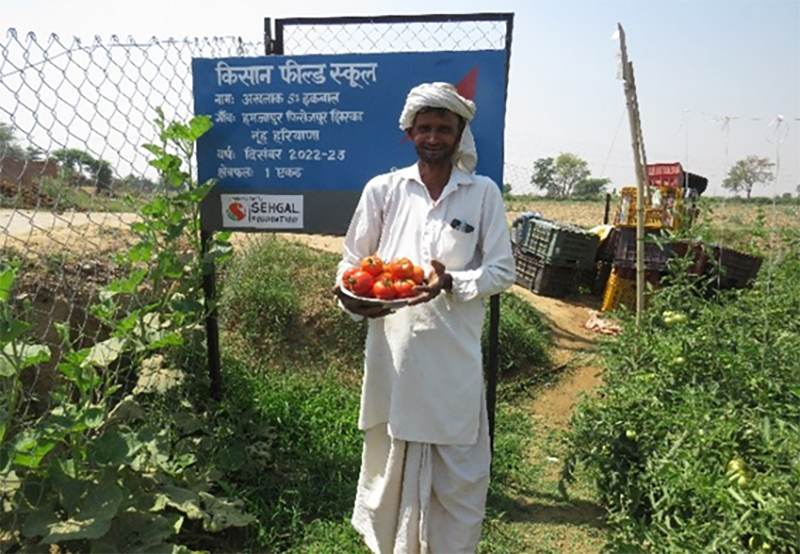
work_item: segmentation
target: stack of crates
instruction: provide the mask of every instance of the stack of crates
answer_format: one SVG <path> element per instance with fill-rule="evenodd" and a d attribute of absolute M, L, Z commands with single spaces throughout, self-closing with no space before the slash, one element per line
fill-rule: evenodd
<path fill-rule="evenodd" d="M 668 263 L 674 252 L 665 232 L 679 230 L 683 226 L 682 203 L 684 174 L 680 163 L 648 164 L 647 168 L 650 185 L 648 189 L 649 197 L 644 198 L 644 221 L 645 235 L 644 254 L 645 280 L 648 286 L 658 287 L 668 268 Z M 637 187 L 623 187 L 620 192 L 620 200 L 613 224 L 619 231 L 611 270 L 605 289 L 601 311 L 611 311 L 623 306 L 634 309 L 636 296 L 636 274 L 635 270 L 637 250 L 636 230 L 638 217 L 637 204 Z"/>
<path fill-rule="evenodd" d="M 651 197 L 645 199 L 644 214 L 644 228 L 649 229 L 679 230 L 682 226 L 682 211 L 681 207 L 682 189 L 664 186 L 651 187 Z M 615 217 L 614 224 L 620 228 L 637 228 L 637 187 L 623 187 L 620 192 L 620 204 Z"/>
<path fill-rule="evenodd" d="M 710 277 L 710 284 L 714 289 L 741 288 L 748 286 L 756 276 L 761 265 L 761 258 L 727 248 L 695 242 L 675 241 L 669 239 L 669 232 L 681 229 L 689 225 L 693 214 L 692 199 L 684 196 L 693 175 L 684 172 L 680 163 L 647 164 L 649 198 L 645 198 L 644 221 L 645 234 L 644 255 L 645 280 L 649 287 L 659 287 L 667 273 L 670 262 L 678 258 L 689 258 L 687 271 L 690 275 Z M 635 308 L 636 288 L 636 265 L 637 187 L 623 187 L 620 192 L 620 201 L 614 220 L 614 225 L 618 232 L 612 268 L 606 284 L 601 311 L 613 310 L 623 305 L 631 309 Z"/>
<path fill-rule="evenodd" d="M 666 234 L 659 230 L 646 230 L 644 240 L 644 268 L 649 271 L 664 272 L 668 271 L 668 263 L 672 253 L 672 244 Z M 622 228 L 620 232 L 615 251 L 614 262 L 614 267 L 635 268 L 637 251 L 637 232 L 635 228 Z"/>
<path fill-rule="evenodd" d="M 574 225 L 537 218 L 532 218 L 527 221 L 514 246 L 517 276 L 517 284 L 540 295 L 559 297 L 573 293 L 577 288 L 579 271 L 594 265 L 599 239 L 597 235 Z"/>

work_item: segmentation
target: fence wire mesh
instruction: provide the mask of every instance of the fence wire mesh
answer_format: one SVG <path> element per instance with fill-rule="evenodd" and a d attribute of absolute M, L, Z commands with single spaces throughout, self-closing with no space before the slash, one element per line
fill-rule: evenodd
<path fill-rule="evenodd" d="M 159 107 L 166 121 L 187 121 L 192 117 L 191 60 L 196 57 L 250 56 L 264 53 L 263 44 L 248 43 L 234 37 L 175 40 L 121 38 L 63 39 L 55 34 L 42 38 L 10 29 L 0 41 L 0 516 L 0 552 L 17 548 L 25 541 L 20 524 L 26 511 L 48 508 L 48 492 L 43 489 L 19 503 L 20 488 L 26 481 L 19 467 L 28 467 L 34 477 L 46 463 L 45 453 L 57 463 L 75 463 L 63 448 L 77 438 L 84 417 L 100 403 L 109 411 L 124 393 L 166 388 L 180 376 L 164 368 L 160 358 L 150 358 L 132 373 L 123 358 L 113 359 L 115 343 L 98 310 L 102 289 L 125 276 L 118 255 L 129 252 L 134 243 L 130 226 L 141 219 L 139 209 L 169 189 L 149 162 L 153 156 L 141 147 L 147 143 L 159 144 L 159 131 L 154 122 Z M 131 312 L 146 302 L 138 290 L 129 290 Z M 82 349 L 92 349 L 87 357 L 70 364 L 68 356 Z M 54 439 L 53 417 L 61 417 L 61 435 Z M 50 351 L 49 360 L 37 359 L 42 345 Z M 139 265 L 146 267 L 159 265 L 143 258 Z M 157 316 L 150 315 L 150 328 L 157 327 Z M 15 266 L 13 285 L 8 269 Z M 77 367 L 87 372 L 81 375 L 74 372 Z M 91 422 L 85 432 L 97 427 Z M 99 345 L 112 348 L 104 353 Z M 178 362 L 187 367 L 189 359 Z"/>
<path fill-rule="evenodd" d="M 417 21 L 399 22 L 378 19 L 370 21 L 358 21 L 348 24 L 335 24 L 289 19 L 286 26 L 279 20 L 278 37 L 282 36 L 284 54 L 291 55 L 348 53 L 379 53 L 402 52 L 501 50 L 506 47 L 507 25 L 506 20 L 466 21 Z"/>
<path fill-rule="evenodd" d="M 187 120 L 192 116 L 191 61 L 194 57 L 241 56 L 263 54 L 263 44 L 248 43 L 233 37 L 137 41 L 131 37 L 124 41 L 115 36 L 107 40 L 96 36 L 92 41 L 65 40 L 54 34 L 42 39 L 31 33 L 22 36 L 11 28 L 0 46 L 0 233 L 0 246 L 7 261 L 16 252 L 26 259 L 45 252 L 56 283 L 29 276 L 28 291 L 42 317 L 41 337 L 54 334 L 54 324 L 65 318 L 72 320 L 83 301 L 78 296 L 87 284 L 87 272 L 99 279 L 96 254 L 110 243 L 100 235 L 108 235 L 113 229 L 128 226 L 137 216 L 123 200 L 124 195 L 147 198 L 161 187 L 142 144 L 158 142 L 154 121 L 157 106 L 163 109 L 167 120 Z M 48 306 L 39 306 L 47 288 L 59 299 Z M 83 339 L 91 339 L 83 321 L 78 325 Z M 65 265 L 67 257 L 82 263 Z"/>

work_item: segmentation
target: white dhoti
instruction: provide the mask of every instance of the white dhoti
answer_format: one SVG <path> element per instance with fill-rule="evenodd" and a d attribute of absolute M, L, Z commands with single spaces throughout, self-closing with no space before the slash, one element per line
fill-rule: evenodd
<path fill-rule="evenodd" d="M 429 553 L 440 554 L 475 553 L 480 536 L 489 482 L 491 455 L 485 399 L 482 398 L 481 417 L 477 443 L 470 445 L 442 445 L 404 441 L 389 437 L 385 422 L 365 431 L 361 470 L 352 523 L 363 536 L 367 545 L 373 552 L 383 554 Z"/>

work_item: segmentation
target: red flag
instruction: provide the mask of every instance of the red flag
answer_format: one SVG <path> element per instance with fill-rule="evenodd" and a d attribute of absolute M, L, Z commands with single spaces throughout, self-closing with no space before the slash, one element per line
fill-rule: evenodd
<path fill-rule="evenodd" d="M 478 64 L 472 68 L 472 69 L 459 83 L 455 85 L 457 92 L 462 96 L 470 100 L 474 100 L 478 73 Z"/>

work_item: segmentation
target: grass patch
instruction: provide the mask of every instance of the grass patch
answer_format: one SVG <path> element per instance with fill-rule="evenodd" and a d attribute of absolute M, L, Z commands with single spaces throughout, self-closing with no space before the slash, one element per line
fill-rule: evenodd
<path fill-rule="evenodd" d="M 226 385 L 222 408 L 231 437 L 220 436 L 219 460 L 226 469 L 228 493 L 245 501 L 249 512 L 256 515 L 258 523 L 247 531 L 243 547 L 250 552 L 309 552 L 336 551 L 359 552 L 360 539 L 348 523 L 357 482 L 360 462 L 361 434 L 357 427 L 359 388 L 343 386 L 329 375 L 294 372 L 277 372 L 268 367 L 255 369 L 232 358 L 226 358 Z M 262 432 L 261 463 L 253 465 L 252 445 L 236 439 L 237 435 L 246 437 L 248 433 L 234 432 L 244 423 L 258 427 Z"/>

